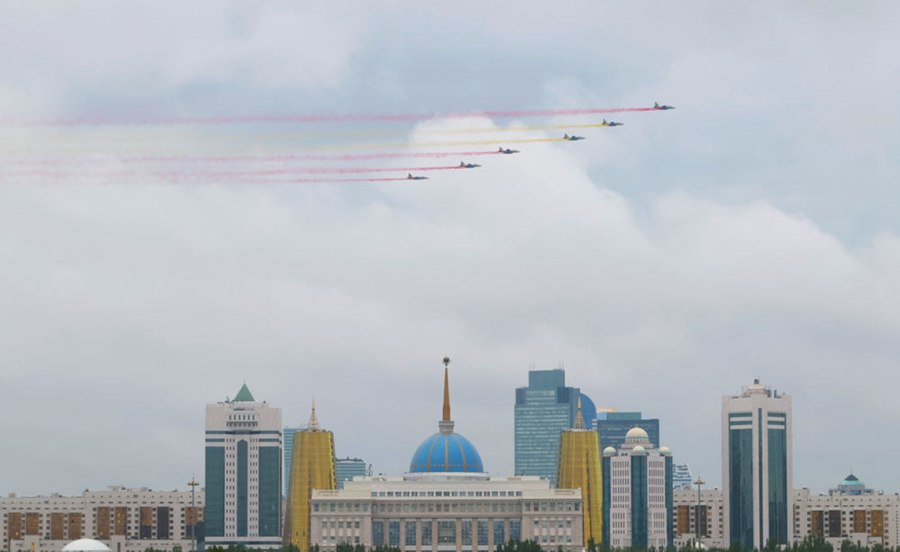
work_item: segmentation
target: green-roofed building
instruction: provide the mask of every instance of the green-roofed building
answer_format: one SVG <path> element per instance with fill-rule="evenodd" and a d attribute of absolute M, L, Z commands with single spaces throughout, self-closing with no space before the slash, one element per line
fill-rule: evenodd
<path fill-rule="evenodd" d="M 240 545 L 250 548 L 277 548 L 281 546 L 282 523 L 282 435 L 281 410 L 256 400 L 245 383 L 233 399 L 206 405 L 205 508 L 206 544 L 219 546 Z"/>

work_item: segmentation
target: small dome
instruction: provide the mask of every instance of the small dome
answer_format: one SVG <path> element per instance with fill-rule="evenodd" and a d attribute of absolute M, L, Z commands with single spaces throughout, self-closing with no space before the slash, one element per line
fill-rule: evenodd
<path fill-rule="evenodd" d="M 647 432 L 643 429 L 639 427 L 635 427 L 631 429 L 626 433 L 626 438 L 644 438 L 649 439 Z"/>
<path fill-rule="evenodd" d="M 454 472 L 473 473 L 483 473 L 484 469 L 480 455 L 474 445 L 466 438 L 455 432 L 450 433 L 440 432 L 426 438 L 416 450 L 410 463 L 409 473 L 418 473 L 434 472 L 443 473 Z"/>
<path fill-rule="evenodd" d="M 639 445 L 637 445 L 632 449 L 631 454 L 634 455 L 642 455 L 646 454 L 646 450 L 643 446 Z"/>
<path fill-rule="evenodd" d="M 664 446 L 659 448 L 659 451 L 661 455 L 667 456 L 671 454 L 671 449 L 670 451 L 669 447 Z"/>
<path fill-rule="evenodd" d="M 110 548 L 98 540 L 84 538 L 73 541 L 62 548 L 63 552 L 110 552 Z"/>
<path fill-rule="evenodd" d="M 614 456 L 616 453 L 616 449 L 610 446 L 606 447 L 602 452 L 604 457 L 605 456 Z"/>
<path fill-rule="evenodd" d="M 844 479 L 841 485 L 850 486 L 860 486 L 864 487 L 864 483 L 859 480 L 855 475 L 851 474 Z"/>

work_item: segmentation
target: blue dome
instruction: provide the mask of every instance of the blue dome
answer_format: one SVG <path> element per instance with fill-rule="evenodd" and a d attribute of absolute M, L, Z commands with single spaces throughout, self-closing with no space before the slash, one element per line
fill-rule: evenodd
<path fill-rule="evenodd" d="M 482 473 L 484 472 L 481 458 L 475 446 L 466 438 L 456 432 L 439 432 L 425 439 L 415 452 L 412 458 L 409 469 L 410 473 L 445 472 Z"/>
<path fill-rule="evenodd" d="M 580 398 L 582 406 L 582 414 L 587 428 L 591 429 L 597 416 L 597 410 L 595 404 L 588 396 L 583 393 L 580 393 Z"/>

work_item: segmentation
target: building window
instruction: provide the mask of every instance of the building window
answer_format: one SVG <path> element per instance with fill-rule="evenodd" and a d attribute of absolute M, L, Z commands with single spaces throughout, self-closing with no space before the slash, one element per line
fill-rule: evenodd
<path fill-rule="evenodd" d="M 422 521 L 421 531 L 422 537 L 422 546 L 428 546 L 432 545 L 432 524 L 431 520 L 426 519 Z"/>
<path fill-rule="evenodd" d="M 389 521 L 389 546 L 396 547 L 400 546 L 400 521 Z"/>
<path fill-rule="evenodd" d="M 383 521 L 373 521 L 372 527 L 373 541 L 374 546 L 384 546 L 384 525 Z"/>
<path fill-rule="evenodd" d="M 462 546 L 472 546 L 472 524 L 471 520 L 465 520 L 461 522 L 461 530 Z"/>
<path fill-rule="evenodd" d="M 484 520 L 479 520 L 477 523 L 477 530 L 478 546 L 488 546 L 488 521 Z"/>
<path fill-rule="evenodd" d="M 454 521 L 450 520 L 446 521 L 439 521 L 438 528 L 438 544 L 455 544 L 456 540 L 456 525 Z"/>
<path fill-rule="evenodd" d="M 408 547 L 414 547 L 416 544 L 416 521 L 412 520 L 406 521 L 406 530 L 405 545 Z"/>
<path fill-rule="evenodd" d="M 509 536 L 510 540 L 517 541 L 521 540 L 521 520 L 510 520 L 509 525 Z"/>

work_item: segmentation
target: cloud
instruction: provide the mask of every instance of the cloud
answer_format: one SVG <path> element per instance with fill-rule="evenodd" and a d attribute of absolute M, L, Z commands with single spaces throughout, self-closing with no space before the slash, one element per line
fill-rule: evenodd
<path fill-rule="evenodd" d="M 315 395 L 323 423 L 336 432 L 339 453 L 364 457 L 380 471 L 399 474 L 419 439 L 434 430 L 439 398 L 439 360 L 445 353 L 454 358 L 454 410 L 459 430 L 479 445 L 489 469 L 503 474 L 512 471 L 512 388 L 526 384 L 527 367 L 566 367 L 570 384 L 582 387 L 599 405 L 641 410 L 662 419 L 664 443 L 714 481 L 717 473 L 719 395 L 736 391 L 755 376 L 795 395 L 797 481 L 827 481 L 851 460 L 834 455 L 822 429 L 844 425 L 849 410 L 891 421 L 889 386 L 876 383 L 891 375 L 900 323 L 896 302 L 900 249 L 897 237 L 887 233 L 865 249 L 852 250 L 808 220 L 761 201 L 730 205 L 675 192 L 653 197 L 645 210 L 591 178 L 574 156 L 578 144 L 530 144 L 524 154 L 490 159 L 481 170 L 453 172 L 428 181 L 352 187 L 96 185 L 3 188 L 0 206 L 0 263 L 17 268 L 3 277 L 2 351 L 8 365 L 2 386 L 21 390 L 3 406 L 10 413 L 47 399 L 54 407 L 30 418 L 27 433 L 52 433 L 64 411 L 67 431 L 12 458 L 19 491 L 71 489 L 111 482 L 171 487 L 179 471 L 201 472 L 202 405 L 232 394 L 244 380 L 258 397 L 283 408 L 286 425 L 305 421 L 309 400 Z M 54 470 L 54 449 L 84 446 L 82 428 L 117 450 L 138 450 L 147 463 L 161 462 L 144 480 L 117 454 L 95 457 L 90 469 Z M 892 474 L 870 461 L 868 480 L 893 483 Z M 154 435 L 182 448 L 173 455 L 147 444 Z M 841 375 L 852 371 L 858 393 L 847 397 Z M 12 416 L 1 416 L 4 432 L 22 433 Z M 860 439 L 874 439 L 878 429 L 861 429 Z M 421 131 L 449 123 L 427 123 Z"/>

